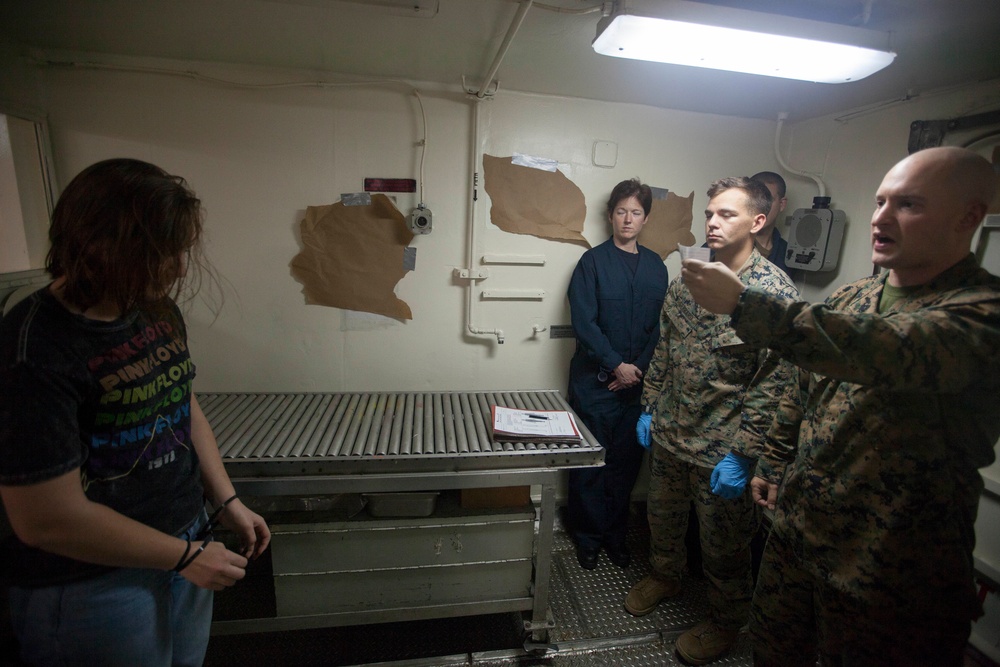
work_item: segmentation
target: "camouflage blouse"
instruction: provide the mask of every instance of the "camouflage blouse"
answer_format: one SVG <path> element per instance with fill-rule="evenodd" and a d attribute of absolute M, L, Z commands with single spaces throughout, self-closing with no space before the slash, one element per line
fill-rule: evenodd
<path fill-rule="evenodd" d="M 729 316 L 712 314 L 695 303 L 684 283 L 678 277 L 669 286 L 660 317 L 660 338 L 644 380 L 642 404 L 653 411 L 652 433 L 655 441 L 684 461 L 705 467 L 712 467 L 732 449 L 758 451 L 761 446 L 784 388 L 792 379 L 795 367 L 762 347 L 748 345 L 731 327 Z M 781 299 L 797 298 L 797 291 L 787 275 L 754 250 L 739 272 L 740 279 L 746 284 Z"/>
<path fill-rule="evenodd" d="M 805 369 L 803 381 L 786 392 L 760 455 L 778 470 L 788 464 L 773 527 L 801 538 L 804 560 L 821 578 L 876 605 L 927 605 L 927 613 L 975 613 L 977 606 L 972 589 L 972 550 L 975 542 L 974 521 L 983 484 L 977 469 L 992 463 L 1000 428 L 1000 279 L 979 268 L 971 255 L 879 315 L 877 306 L 886 276 L 866 278 L 840 289 L 821 305 L 783 300 L 756 289 L 746 289 L 733 316 L 736 333 L 750 344 L 769 347 Z"/>

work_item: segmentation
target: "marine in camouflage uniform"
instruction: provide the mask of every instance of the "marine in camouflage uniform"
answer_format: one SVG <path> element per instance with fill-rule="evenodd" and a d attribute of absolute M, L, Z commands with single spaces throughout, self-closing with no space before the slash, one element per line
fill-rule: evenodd
<path fill-rule="evenodd" d="M 996 191 L 996 176 L 988 161 L 966 148 L 938 147 L 916 152 L 892 167 L 879 186 L 871 225 L 872 261 L 890 272 L 839 289 L 823 304 L 794 303 L 748 287 L 722 265 L 685 261 L 681 274 L 697 303 L 717 313 L 731 313 L 735 333 L 750 345 L 770 348 L 802 367 L 801 382 L 786 393 L 760 453 L 778 475 L 787 466 L 753 601 L 750 627 L 757 667 L 823 665 L 961 667 L 972 620 L 982 613 L 973 581 L 974 524 L 983 483 L 977 469 L 993 463 L 1000 422 L 1000 279 L 979 268 L 968 247 Z M 768 484 L 755 478 L 752 483 L 755 496 Z M 777 487 L 766 488 L 771 503 Z"/>
<path fill-rule="evenodd" d="M 971 256 L 889 307 L 882 318 L 876 318 L 886 276 L 865 279 L 836 292 L 824 306 L 791 305 L 756 290 L 746 290 L 734 315 L 735 333 L 748 342 L 767 345 L 810 369 L 806 404 L 795 390 L 782 400 L 778 419 L 763 453 L 779 472 L 794 450 L 794 433 L 801 422 L 798 454 L 787 470 L 759 578 L 751 628 L 755 639 L 781 665 L 814 643 L 801 621 L 813 618 L 813 610 L 796 607 L 794 587 L 817 587 L 828 608 L 827 617 L 842 621 L 839 644 L 818 647 L 821 654 L 851 656 L 861 664 L 911 664 L 907 653 L 939 666 L 967 642 L 970 621 L 982 613 L 973 585 L 974 521 L 983 484 L 977 469 L 992 463 L 1000 426 L 1000 280 L 979 268 Z M 904 637 L 885 632 L 887 627 L 910 628 Z"/>
<path fill-rule="evenodd" d="M 651 532 L 650 559 L 654 571 L 665 580 L 678 580 L 686 567 L 685 534 L 692 500 L 700 526 L 704 571 L 710 583 L 709 594 L 712 621 L 723 627 L 738 628 L 746 623 L 752 590 L 750 544 L 760 517 L 747 492 L 729 501 L 711 493 L 709 480 L 714 466 L 741 441 L 739 448 L 755 452 L 764 438 L 785 385 L 791 381 L 795 368 L 768 350 L 750 347 L 731 329 L 729 315 L 714 315 L 696 304 L 684 284 L 678 278 L 670 284 L 661 314 L 661 335 L 644 383 L 642 405 L 652 412 L 652 450 L 648 516 Z M 783 298 L 795 298 L 798 292 L 785 273 L 753 250 L 738 274 L 745 284 Z"/>

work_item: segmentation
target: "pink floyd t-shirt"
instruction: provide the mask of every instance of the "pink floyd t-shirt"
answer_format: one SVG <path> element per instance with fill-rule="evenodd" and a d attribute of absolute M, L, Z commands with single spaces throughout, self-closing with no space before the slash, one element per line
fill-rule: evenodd
<path fill-rule="evenodd" d="M 68 312 L 44 287 L 21 302 L 0 322 L 0 485 L 33 485 L 79 469 L 86 497 L 163 532 L 177 534 L 190 525 L 204 505 L 198 461 L 191 439 L 191 390 L 195 369 L 188 352 L 183 320 L 175 305 L 171 317 L 150 317 L 137 311 L 112 322 L 95 321 Z M 14 585 L 35 586 L 76 580 L 108 569 L 28 548 L 13 535 L 4 541 L 0 554 L 7 579 Z"/>

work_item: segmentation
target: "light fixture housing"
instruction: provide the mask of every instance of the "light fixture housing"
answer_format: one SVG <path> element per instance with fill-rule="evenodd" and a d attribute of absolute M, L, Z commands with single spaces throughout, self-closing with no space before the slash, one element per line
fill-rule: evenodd
<path fill-rule="evenodd" d="M 601 19 L 592 45 L 597 54 L 824 83 L 843 83 L 862 79 L 890 65 L 897 54 L 888 50 L 889 34 L 860 28 L 681 0 L 660 0 L 642 3 L 619 0 L 612 14 Z"/>

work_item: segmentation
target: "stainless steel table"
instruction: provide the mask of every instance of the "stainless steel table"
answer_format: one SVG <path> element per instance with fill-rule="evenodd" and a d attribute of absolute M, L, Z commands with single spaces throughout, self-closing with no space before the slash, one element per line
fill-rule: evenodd
<path fill-rule="evenodd" d="M 215 431 L 225 466 L 239 494 L 257 497 L 317 496 L 350 493 L 435 491 L 528 485 L 540 486 L 540 506 L 526 518 L 500 512 L 404 519 L 278 527 L 271 546 L 275 557 L 288 564 L 274 574 L 279 597 L 278 612 L 274 618 L 216 620 L 212 632 L 225 633 L 294 629 L 511 611 L 531 612 L 524 625 L 535 640 L 544 639 L 553 622 L 548 607 L 556 487 L 563 469 L 603 465 L 603 449 L 578 419 L 583 442 L 567 444 L 493 442 L 490 437 L 490 405 L 539 410 L 572 410 L 557 391 L 513 391 L 505 392 L 361 393 L 200 393 L 199 401 Z M 407 548 L 392 547 L 404 533 L 420 544 L 436 535 L 434 557 L 406 556 Z M 382 600 L 393 585 L 441 591 L 403 599 Z M 340 599 L 358 586 L 358 599 L 346 604 Z M 517 547 L 524 528 L 529 530 L 526 548 Z M 282 606 L 281 593 L 288 591 L 289 603 Z M 516 582 L 525 570 L 530 581 Z M 493 576 L 499 590 L 488 589 Z"/>

